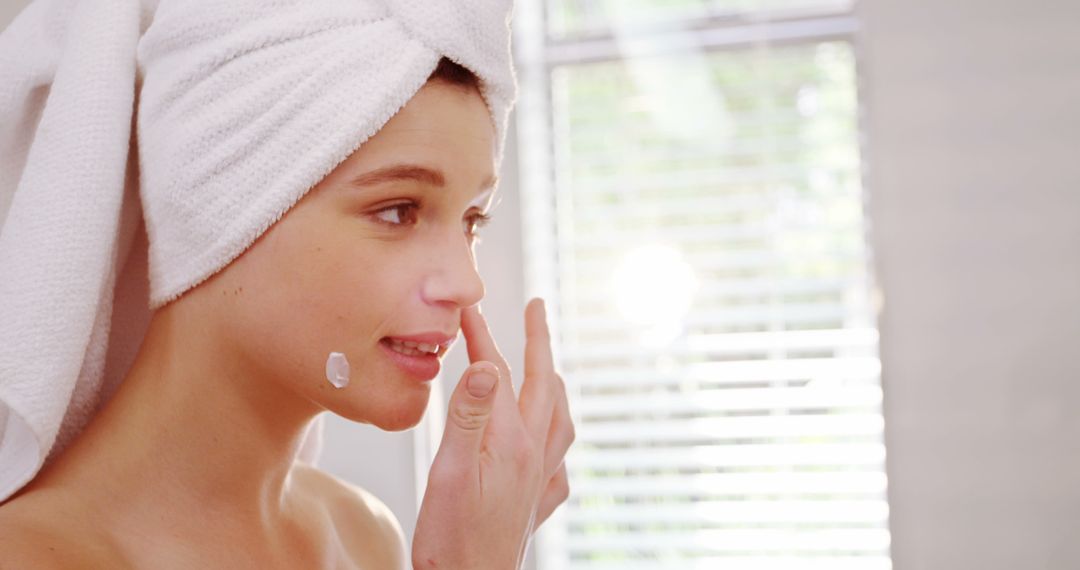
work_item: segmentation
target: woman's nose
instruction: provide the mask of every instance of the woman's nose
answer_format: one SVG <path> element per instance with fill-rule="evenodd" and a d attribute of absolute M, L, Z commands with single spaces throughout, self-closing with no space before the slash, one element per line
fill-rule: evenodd
<path fill-rule="evenodd" d="M 431 271 L 427 273 L 422 292 L 425 302 L 436 304 L 451 304 L 461 308 L 477 304 L 485 294 L 484 284 L 478 272 L 472 246 L 462 234 L 452 239 L 441 240 L 441 246 L 430 250 Z"/>

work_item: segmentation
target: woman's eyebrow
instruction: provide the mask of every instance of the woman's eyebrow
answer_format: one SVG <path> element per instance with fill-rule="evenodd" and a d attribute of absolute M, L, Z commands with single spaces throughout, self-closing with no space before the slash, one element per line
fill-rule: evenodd
<path fill-rule="evenodd" d="M 399 164 L 381 168 L 358 175 L 348 181 L 349 186 L 362 187 L 371 186 L 393 181 L 406 180 L 411 180 L 439 187 L 445 186 L 445 177 L 441 171 L 418 165 L 404 164 Z"/>
<path fill-rule="evenodd" d="M 445 176 L 441 170 L 413 164 L 397 164 L 380 168 L 358 175 L 347 182 L 349 186 L 360 188 L 396 181 L 409 180 L 426 184 L 437 187 L 445 187 Z M 482 191 L 495 187 L 497 183 L 497 177 L 491 174 L 481 186 Z"/>

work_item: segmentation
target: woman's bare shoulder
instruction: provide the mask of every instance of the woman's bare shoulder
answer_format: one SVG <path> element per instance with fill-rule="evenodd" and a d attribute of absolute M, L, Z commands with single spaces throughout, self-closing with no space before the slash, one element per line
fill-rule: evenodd
<path fill-rule="evenodd" d="M 109 541 L 89 527 L 80 526 L 78 521 L 52 514 L 63 513 L 62 509 L 49 508 L 50 497 L 37 497 L 28 495 L 17 500 L 0 505 L 0 570 L 91 568 L 123 568 L 127 566 L 117 552 L 109 547 Z"/>
<path fill-rule="evenodd" d="M 404 533 L 395 515 L 381 500 L 369 491 L 310 465 L 297 463 L 294 470 L 299 488 L 312 495 L 327 511 L 343 544 L 367 562 L 363 567 L 386 568 L 406 568 L 408 559 Z"/>

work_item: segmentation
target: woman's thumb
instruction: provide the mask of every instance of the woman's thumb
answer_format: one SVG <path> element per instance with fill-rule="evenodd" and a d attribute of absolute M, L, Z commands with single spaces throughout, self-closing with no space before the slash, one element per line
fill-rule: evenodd
<path fill-rule="evenodd" d="M 471 397 L 475 400 L 482 400 L 488 402 L 487 408 L 491 408 L 490 403 L 492 400 L 488 397 L 493 393 L 498 381 L 498 369 L 494 364 L 487 362 L 483 362 L 472 365 L 466 370 L 465 377 L 466 390 Z"/>
<path fill-rule="evenodd" d="M 492 413 L 498 381 L 498 368 L 490 362 L 479 362 L 473 364 L 467 369 L 451 397 L 446 428 L 444 432 L 442 447 L 454 447 L 456 451 L 478 454 L 482 443 L 484 432 Z"/>

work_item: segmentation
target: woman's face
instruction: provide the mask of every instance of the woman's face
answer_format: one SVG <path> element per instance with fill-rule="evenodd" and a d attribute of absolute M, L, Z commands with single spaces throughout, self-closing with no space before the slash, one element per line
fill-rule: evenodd
<path fill-rule="evenodd" d="M 213 290 L 202 297 L 213 304 L 211 316 L 240 369 L 260 381 L 273 382 L 333 413 L 395 431 L 414 426 L 422 417 L 441 355 L 458 333 L 461 309 L 481 301 L 485 289 L 476 269 L 473 247 L 474 234 L 490 206 L 494 183 L 494 131 L 486 106 L 478 91 L 435 81 L 428 82 L 387 124 L 325 178 L 240 257 L 203 286 Z M 338 390 L 326 378 L 326 360 L 331 351 L 346 355 L 352 376 L 346 387 Z M 422 350 L 401 347 L 403 339 L 441 345 L 438 356 L 400 354 Z"/>

